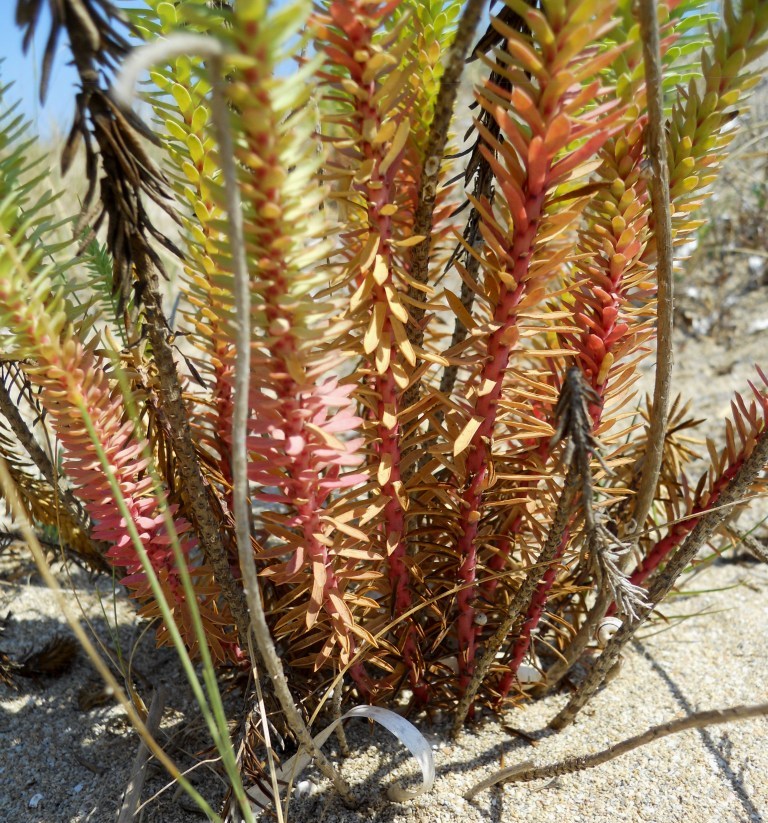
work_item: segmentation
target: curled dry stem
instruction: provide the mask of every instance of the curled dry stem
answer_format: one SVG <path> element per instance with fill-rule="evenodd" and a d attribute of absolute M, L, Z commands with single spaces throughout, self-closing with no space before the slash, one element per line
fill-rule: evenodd
<path fill-rule="evenodd" d="M 184 54 L 199 54 L 208 60 L 212 88 L 211 111 L 219 145 L 225 192 L 234 281 L 234 293 L 236 309 L 236 354 L 232 434 L 234 501 L 238 553 L 250 618 L 250 627 L 263 663 L 288 724 L 300 743 L 315 760 L 320 770 L 332 783 L 348 806 L 355 806 L 356 802 L 348 785 L 316 746 L 292 696 L 266 620 L 251 543 L 251 516 L 248 477 L 247 424 L 249 409 L 248 393 L 250 366 L 250 283 L 247 266 L 242 209 L 228 110 L 222 80 L 224 50 L 220 43 L 212 38 L 195 35 L 177 35 L 138 50 L 126 63 L 119 93 L 129 98 L 124 88 L 133 89 L 138 72 L 160 60 Z"/>
<path fill-rule="evenodd" d="M 492 786 L 507 782 L 527 782 L 542 778 L 550 778 L 588 769 L 600 765 L 639 747 L 673 734 L 692 729 L 768 715 L 768 703 L 750 705 L 740 705 L 723 709 L 701 711 L 684 718 L 671 721 L 651 727 L 645 732 L 625 740 L 597 753 L 575 757 L 571 757 L 557 763 L 536 767 L 529 761 L 499 771 L 472 787 L 464 796 L 466 800 L 471 800 L 480 792 Z"/>
<path fill-rule="evenodd" d="M 210 61 L 213 94 L 212 99 L 212 113 L 221 150 L 221 162 L 225 185 L 233 269 L 236 310 L 236 357 L 234 387 L 234 404 L 232 440 L 233 449 L 234 502 L 239 559 L 245 583 L 252 630 L 262 659 L 289 726 L 301 744 L 317 763 L 319 769 L 332 783 L 348 806 L 353 807 L 356 803 L 348 785 L 316 746 L 292 696 L 266 620 L 251 543 L 251 517 L 248 481 L 247 425 L 249 410 L 250 340 L 250 282 L 247 266 L 242 212 L 232 138 L 229 128 L 229 114 L 221 81 L 222 74 L 221 53 L 217 52 Z"/>
<path fill-rule="evenodd" d="M 351 753 L 349 747 L 344 728 L 341 722 L 342 714 L 343 680 L 339 680 L 333 687 L 332 712 L 333 721 L 339 721 L 335 729 L 335 732 L 339 746 L 340 751 L 343 757 L 349 757 Z"/>

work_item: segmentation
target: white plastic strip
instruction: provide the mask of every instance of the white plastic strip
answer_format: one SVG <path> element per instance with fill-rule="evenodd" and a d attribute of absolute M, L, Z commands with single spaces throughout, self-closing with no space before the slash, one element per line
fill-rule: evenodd
<path fill-rule="evenodd" d="M 435 774 L 434 760 L 430 744 L 417 728 L 409 721 L 392 711 L 374 706 L 359 706 L 350 710 L 314 737 L 315 745 L 320 748 L 340 723 L 347 719 L 359 717 L 372 719 L 386 728 L 408 749 L 419 764 L 422 774 L 422 785 L 414 790 L 406 790 L 396 783 L 392 784 L 387 791 L 389 798 L 397 803 L 412 799 L 431 790 L 434 784 Z M 303 750 L 282 765 L 277 774 L 277 781 L 283 784 L 296 780 L 311 759 Z M 269 808 L 274 802 L 271 796 L 257 786 L 248 791 L 248 795 L 254 802 L 254 810 Z"/>

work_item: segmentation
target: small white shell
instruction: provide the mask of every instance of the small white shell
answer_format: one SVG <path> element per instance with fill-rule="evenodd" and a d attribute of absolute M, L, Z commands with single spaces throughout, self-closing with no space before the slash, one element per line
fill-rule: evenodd
<path fill-rule="evenodd" d="M 600 623 L 596 631 L 596 639 L 598 644 L 601 649 L 605 647 L 611 639 L 623 624 L 622 620 L 616 617 L 606 617 Z"/>
<path fill-rule="evenodd" d="M 474 621 L 475 625 L 481 626 L 485 626 L 488 621 L 487 615 L 483 612 L 477 611 L 474 616 Z"/>
<path fill-rule="evenodd" d="M 318 786 L 313 781 L 307 780 L 301 780 L 296 783 L 295 791 L 298 796 L 306 796 L 310 797 L 318 793 Z"/>

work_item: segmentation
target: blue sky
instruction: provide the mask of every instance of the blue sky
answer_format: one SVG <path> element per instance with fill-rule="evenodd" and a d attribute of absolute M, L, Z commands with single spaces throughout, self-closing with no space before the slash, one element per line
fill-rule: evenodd
<path fill-rule="evenodd" d="M 76 76 L 73 68 L 67 65 L 70 59 L 66 36 L 61 37 L 51 77 L 46 106 L 41 106 L 38 93 L 41 60 L 49 29 L 48 3 L 44 2 L 44 10 L 36 36 L 26 55 L 21 52 L 21 31 L 15 24 L 15 0 L 1 0 L 0 5 L 0 57 L 5 58 L 0 70 L 3 86 L 12 80 L 14 85 L 9 94 L 9 100 L 22 99 L 22 111 L 37 127 L 38 132 L 45 137 L 58 134 L 66 134 L 72 121 L 74 96 L 76 92 Z M 112 0 L 118 6 L 140 5 L 134 0 Z"/>

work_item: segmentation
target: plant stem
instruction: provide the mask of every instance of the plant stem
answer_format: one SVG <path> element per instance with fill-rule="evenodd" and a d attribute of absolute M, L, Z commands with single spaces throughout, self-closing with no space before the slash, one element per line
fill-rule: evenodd
<path fill-rule="evenodd" d="M 319 769 L 332 783 L 348 806 L 353 807 L 357 804 L 348 785 L 316 746 L 292 696 L 266 620 L 251 542 L 251 514 L 248 475 L 247 424 L 250 410 L 249 397 L 251 333 L 250 326 L 251 298 L 240 193 L 238 185 L 233 142 L 229 126 L 229 112 L 221 79 L 222 73 L 221 54 L 210 55 L 210 74 L 213 90 L 211 107 L 219 144 L 227 207 L 230 244 L 234 279 L 234 293 L 236 309 L 236 358 L 234 384 L 234 409 L 232 427 L 232 462 L 234 485 L 234 502 L 238 551 L 254 638 L 288 724 L 300 743 L 316 761 Z"/>
<path fill-rule="evenodd" d="M 673 256 L 669 177 L 664 121 L 662 74 L 659 28 L 657 14 L 657 0 L 638 0 L 638 15 L 642 37 L 648 108 L 647 145 L 647 157 L 650 164 L 650 186 L 657 252 L 657 342 L 653 413 L 650 422 L 642 472 L 633 512 L 634 528 L 631 536 L 636 540 L 643 528 L 653 502 L 661 465 L 667 424 L 673 360 Z"/>
<path fill-rule="evenodd" d="M 425 239 L 412 248 L 410 277 L 418 283 L 427 284 L 429 269 L 429 256 L 439 173 L 449 135 L 449 128 L 467 55 L 485 4 L 485 0 L 468 0 L 459 23 L 455 37 L 449 49 L 434 109 L 434 113 L 425 151 L 425 156 L 413 226 L 413 235 L 423 235 Z M 412 286 L 409 290 L 409 298 L 412 302 L 409 310 L 413 323 L 407 326 L 408 339 L 419 348 L 423 342 L 426 293 Z M 415 381 L 404 394 L 403 407 L 407 408 L 419 399 L 420 381 Z"/>
<path fill-rule="evenodd" d="M 530 761 L 500 771 L 475 786 L 464 795 L 466 800 L 471 800 L 475 795 L 489 787 L 504 782 L 527 782 L 542 778 L 550 778 L 588 769 L 600 765 L 637 748 L 665 737 L 683 731 L 768 715 L 768 703 L 748 705 L 740 705 L 723 709 L 700 711 L 689 716 L 651 727 L 645 732 L 625 740 L 597 753 L 569 758 L 553 764 L 536 767 Z"/>
<path fill-rule="evenodd" d="M 475 667 L 470 681 L 459 703 L 454 720 L 452 732 L 454 736 L 458 735 L 461 729 L 480 686 L 495 659 L 497 653 L 513 628 L 520 615 L 528 608 L 534 593 L 567 539 L 568 522 L 571 516 L 573 503 L 579 484 L 579 471 L 575 461 L 569 468 L 549 532 L 547 539 L 533 567 L 529 569 L 523 582 L 511 602 L 506 615 L 500 623 L 496 632 L 487 642 L 484 654 Z"/>
<path fill-rule="evenodd" d="M 117 823 L 131 823 L 136 819 L 137 813 L 146 776 L 150 752 L 142 739 L 139 745 L 123 800 Z M 152 736 L 157 735 L 166 701 L 165 689 L 161 686 L 154 693 L 149 709 L 146 724 L 147 731 Z"/>
<path fill-rule="evenodd" d="M 160 384 L 158 395 L 161 407 L 167 416 L 169 434 L 178 462 L 178 468 L 181 476 L 180 491 L 186 510 L 190 514 L 205 557 L 211 566 L 229 607 L 236 627 L 240 647 L 246 651 L 249 619 L 246 599 L 242 589 L 232 575 L 229 558 L 221 537 L 220 523 L 213 511 L 193 440 L 191 429 L 172 349 L 167 338 L 167 323 L 161 307 L 157 275 L 144 250 L 143 242 L 134 244 L 133 253 L 137 276 L 144 287 L 145 324 L 157 365 Z"/>
<path fill-rule="evenodd" d="M 682 545 L 671 558 L 663 570 L 655 576 L 648 593 L 648 605 L 638 609 L 638 616 L 633 620 L 627 619 L 609 642 L 582 685 L 563 709 L 548 725 L 557 731 L 570 724 L 578 713 L 597 691 L 617 661 L 623 648 L 662 600 L 667 596 L 678 578 L 694 558 L 701 547 L 712 535 L 728 515 L 731 504 L 741 500 L 768 462 L 768 429 L 764 429 L 757 440 L 753 450 L 737 474 L 728 485 L 720 498 L 718 508 L 709 511 L 701 517 Z"/>

